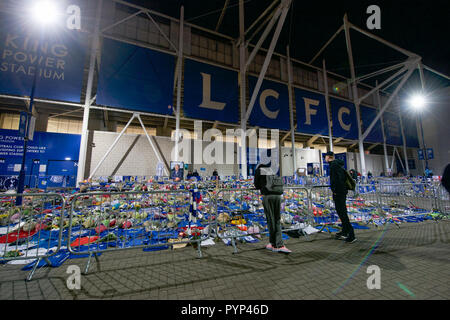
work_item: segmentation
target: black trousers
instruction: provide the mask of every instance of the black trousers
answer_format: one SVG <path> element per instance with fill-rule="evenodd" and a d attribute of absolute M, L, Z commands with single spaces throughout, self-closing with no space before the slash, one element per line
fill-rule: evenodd
<path fill-rule="evenodd" d="M 266 216 L 268 229 L 269 233 L 269 240 L 273 247 L 279 248 L 284 246 L 282 238 L 281 225 L 280 217 L 281 217 L 281 195 L 263 195 L 263 203 L 264 211 Z"/>
<path fill-rule="evenodd" d="M 342 223 L 342 234 L 350 236 L 354 236 L 354 230 L 349 220 L 346 204 L 346 195 L 348 194 L 343 193 L 345 194 L 333 194 L 333 199 L 337 213 Z"/>

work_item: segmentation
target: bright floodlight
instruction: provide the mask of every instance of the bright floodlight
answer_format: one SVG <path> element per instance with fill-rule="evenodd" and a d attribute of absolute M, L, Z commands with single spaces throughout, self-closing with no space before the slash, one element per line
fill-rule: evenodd
<path fill-rule="evenodd" d="M 425 106 L 426 102 L 426 100 L 424 96 L 419 94 L 412 96 L 409 102 L 412 107 L 416 109 L 421 109 Z"/>
<path fill-rule="evenodd" d="M 57 18 L 58 13 L 58 9 L 54 1 L 48 0 L 41 0 L 36 2 L 32 8 L 32 12 L 33 20 L 38 23 L 42 25 L 49 25 L 55 22 Z"/>

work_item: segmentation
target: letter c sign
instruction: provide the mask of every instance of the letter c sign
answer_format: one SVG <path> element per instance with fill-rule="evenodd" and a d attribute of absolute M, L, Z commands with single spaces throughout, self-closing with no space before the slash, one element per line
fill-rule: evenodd
<path fill-rule="evenodd" d="M 351 126 L 351 122 L 350 124 L 345 124 L 342 118 L 343 113 L 350 115 L 350 109 L 349 109 L 346 107 L 340 107 L 338 113 L 338 120 L 340 124 L 341 127 L 346 131 L 350 131 Z"/>
<path fill-rule="evenodd" d="M 280 110 L 275 111 L 269 111 L 266 105 L 266 98 L 270 96 L 276 98 L 274 99 L 278 99 L 279 95 L 279 93 L 274 90 L 270 89 L 266 89 L 261 93 L 259 101 L 260 103 L 261 109 L 265 116 L 271 119 L 276 119 L 278 115 Z"/>

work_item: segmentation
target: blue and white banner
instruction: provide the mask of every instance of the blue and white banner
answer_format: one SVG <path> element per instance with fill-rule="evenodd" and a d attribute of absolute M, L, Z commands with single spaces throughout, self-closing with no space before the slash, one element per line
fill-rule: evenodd
<path fill-rule="evenodd" d="M 355 105 L 353 103 L 333 98 L 330 98 L 330 104 L 332 112 L 333 133 L 333 137 L 342 137 L 342 138 L 355 140 L 358 139 L 358 131 Z"/>
<path fill-rule="evenodd" d="M 34 80 L 36 77 L 35 97 L 49 99 L 73 102 L 80 102 L 84 69 L 86 58 L 88 38 L 87 34 L 61 27 L 49 28 L 43 30 L 31 24 L 29 18 L 25 21 L 12 14 L 0 13 L 0 93 L 13 95 L 30 96 Z"/>
<path fill-rule="evenodd" d="M 25 184 L 36 188 L 38 181 L 38 177 L 45 177 L 42 181 L 48 182 L 48 186 L 74 185 L 76 176 L 81 136 L 73 134 L 64 134 L 44 132 L 35 132 L 33 141 L 28 141 L 25 169 Z M 23 137 L 19 137 L 18 130 L 6 130 L 0 129 L 0 188 L 12 189 L 17 186 L 17 180 L 21 167 L 23 152 Z"/>
<path fill-rule="evenodd" d="M 46 165 L 49 160 L 57 161 L 78 161 L 81 136 L 73 134 L 65 134 L 45 132 L 37 132 L 36 130 L 33 141 L 29 141 L 27 148 L 26 167 L 32 164 L 40 163 L 42 165 Z M 23 153 L 23 137 L 20 137 L 17 130 L 8 130 L 0 129 L 0 156 L 3 166 L 1 166 L 0 175 L 11 174 L 19 174 Z"/>
<path fill-rule="evenodd" d="M 366 107 L 361 105 L 360 108 L 360 112 L 362 120 L 362 131 L 363 135 L 364 133 L 371 124 L 376 117 L 377 115 L 377 110 L 374 108 Z M 381 124 L 381 120 L 379 119 L 366 138 L 365 141 L 369 142 L 382 143 L 383 141 L 383 136 Z"/>
<path fill-rule="evenodd" d="M 97 93 L 96 104 L 114 107 L 145 112 L 163 114 L 172 114 L 173 110 L 172 106 L 173 100 L 173 85 L 175 66 L 175 57 L 168 54 L 105 38 L 103 44 L 101 61 Z"/>
<path fill-rule="evenodd" d="M 272 81 L 264 80 L 261 86 L 259 93 L 257 97 L 249 119 L 249 123 L 254 126 L 258 126 L 263 128 L 267 128 L 285 130 L 290 130 L 289 107 L 288 90 L 287 85 Z M 249 76 L 248 80 L 249 84 L 249 92 L 251 97 L 256 86 L 257 78 Z"/>
<path fill-rule="evenodd" d="M 297 125 L 297 132 L 309 134 L 316 134 L 327 135 L 329 134 L 328 121 L 325 98 L 323 95 L 295 88 L 294 89 L 296 105 Z"/>
<path fill-rule="evenodd" d="M 402 138 L 402 136 L 400 122 L 399 116 L 395 114 L 390 112 L 384 112 L 383 116 L 384 124 L 386 139 L 386 143 L 390 145 L 394 145 L 398 146 L 403 145 Z"/>
<path fill-rule="evenodd" d="M 187 59 L 186 58 L 184 68 L 184 100 L 183 111 L 184 115 L 191 118 L 232 123 L 237 123 L 239 120 L 239 97 L 238 76 L 237 72 Z"/>
<path fill-rule="evenodd" d="M 402 115 L 402 119 L 406 141 L 407 147 L 414 148 L 419 148 L 419 141 L 417 129 L 416 118 L 414 114 L 406 113 L 408 112 L 403 112 Z"/>

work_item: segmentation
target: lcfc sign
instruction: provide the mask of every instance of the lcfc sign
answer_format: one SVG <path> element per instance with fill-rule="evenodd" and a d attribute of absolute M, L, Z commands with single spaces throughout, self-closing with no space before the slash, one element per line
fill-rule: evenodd
<path fill-rule="evenodd" d="M 288 89 L 286 85 L 272 81 L 264 80 L 260 89 L 258 97 L 257 97 L 248 122 L 252 125 L 267 128 L 286 130 L 290 130 L 289 112 Z M 256 85 L 257 79 L 253 77 L 249 77 L 249 82 L 250 96 L 252 95 Z"/>
<path fill-rule="evenodd" d="M 356 114 L 356 109 L 353 103 L 334 98 L 330 98 L 330 103 L 332 111 L 333 137 L 340 137 L 348 139 L 358 139 L 358 132 Z"/>
<path fill-rule="evenodd" d="M 213 66 L 188 59 L 185 60 L 184 95 L 184 100 L 183 111 L 185 116 L 197 119 L 235 123 L 239 121 L 238 94 L 239 90 L 238 85 L 238 76 L 237 72 L 230 70 Z"/>

